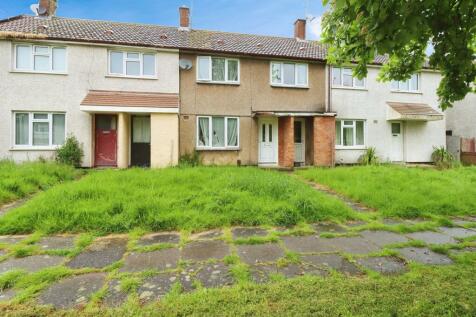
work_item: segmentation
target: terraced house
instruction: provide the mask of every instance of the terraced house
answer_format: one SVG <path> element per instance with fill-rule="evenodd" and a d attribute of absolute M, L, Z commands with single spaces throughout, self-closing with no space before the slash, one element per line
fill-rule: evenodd
<path fill-rule="evenodd" d="M 83 143 L 85 151 L 84 166 L 145 166 L 160 167 L 177 164 L 179 156 L 197 151 L 203 163 L 272 166 L 288 168 L 303 165 L 332 166 L 336 163 L 354 163 L 367 147 L 374 146 L 383 160 L 401 162 L 430 162 L 432 147 L 445 145 L 445 116 L 437 110 L 436 88 L 440 77 L 437 72 L 426 70 L 406 82 L 386 84 L 376 82 L 376 74 L 385 57 L 377 59 L 364 80 L 353 79 L 350 67 L 337 68 L 326 65 L 326 47 L 318 42 L 306 40 L 306 20 L 295 21 L 293 38 L 288 38 L 196 30 L 190 27 L 190 9 L 181 7 L 179 26 L 171 27 L 73 19 L 56 17 L 52 9 L 48 17 L 18 16 L 0 21 L 0 67 L 1 97 L 0 156 L 21 160 L 52 156 L 68 134 L 73 134 Z"/>

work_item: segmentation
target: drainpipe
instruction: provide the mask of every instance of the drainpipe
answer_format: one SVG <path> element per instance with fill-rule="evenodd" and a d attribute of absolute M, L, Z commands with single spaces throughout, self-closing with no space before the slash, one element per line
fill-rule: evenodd
<path fill-rule="evenodd" d="M 329 64 L 327 64 L 327 89 L 328 97 L 327 104 L 327 108 L 326 112 L 330 112 L 332 111 L 332 107 L 331 102 L 332 102 L 331 93 L 331 68 Z"/>

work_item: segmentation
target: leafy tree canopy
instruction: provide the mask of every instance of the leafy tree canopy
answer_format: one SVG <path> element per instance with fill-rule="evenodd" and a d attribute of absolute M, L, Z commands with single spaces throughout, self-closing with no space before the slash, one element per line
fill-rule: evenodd
<path fill-rule="evenodd" d="M 475 91 L 476 73 L 476 0 L 323 0 L 324 5 L 329 5 L 330 9 L 323 18 L 323 40 L 331 45 L 329 52 L 329 62 L 338 65 L 352 61 L 357 63 L 353 74 L 360 78 L 367 76 L 367 65 L 372 63 L 377 55 L 388 54 L 388 60 L 380 71 L 379 79 L 383 81 L 408 79 L 414 73 L 418 71 L 428 62 L 430 67 L 438 69 L 443 77 L 437 91 L 441 107 L 444 111 L 456 101 L 462 99 L 470 92 Z M 433 45 L 434 51 L 427 62 L 425 52 L 429 42 Z"/>

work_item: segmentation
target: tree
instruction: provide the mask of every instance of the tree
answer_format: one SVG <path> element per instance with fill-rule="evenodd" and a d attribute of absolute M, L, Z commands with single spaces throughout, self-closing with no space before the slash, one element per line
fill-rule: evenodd
<path fill-rule="evenodd" d="M 405 80 L 424 66 L 428 66 L 441 72 L 442 78 L 437 91 L 441 108 L 445 110 L 458 100 L 462 99 L 471 91 L 475 92 L 476 82 L 476 0 L 323 0 L 324 5 L 329 5 L 330 9 L 323 18 L 323 40 L 330 44 L 328 61 L 333 64 L 355 62 L 354 75 L 361 79 L 367 75 L 367 65 L 373 63 L 377 55 L 387 55 L 388 59 L 380 71 L 379 80 L 385 81 L 394 80 Z M 434 51 L 427 61 L 425 52 L 429 42 L 433 45 Z"/>

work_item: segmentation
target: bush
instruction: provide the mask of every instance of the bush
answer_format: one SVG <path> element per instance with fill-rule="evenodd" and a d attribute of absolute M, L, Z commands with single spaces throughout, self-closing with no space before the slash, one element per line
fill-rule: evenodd
<path fill-rule="evenodd" d="M 378 156 L 376 155 L 376 151 L 375 147 L 370 147 L 368 148 L 367 148 L 365 153 L 361 155 L 359 159 L 359 163 L 362 165 L 377 165 L 379 162 Z"/>
<path fill-rule="evenodd" d="M 82 144 L 80 144 L 76 137 L 72 136 L 68 136 L 64 144 L 57 150 L 56 157 L 57 162 L 64 164 L 70 165 L 76 167 L 80 167 L 81 165 L 84 153 L 82 148 Z"/>
<path fill-rule="evenodd" d="M 455 160 L 452 154 L 446 150 L 443 146 L 439 147 L 434 147 L 434 151 L 432 153 L 431 157 L 436 166 L 439 168 L 445 169 L 453 167 L 455 163 Z"/>
<path fill-rule="evenodd" d="M 200 160 L 199 155 L 197 151 L 192 152 L 194 153 L 187 153 L 181 156 L 179 160 L 179 166 L 182 167 L 192 167 L 199 166 L 200 164 Z"/>

